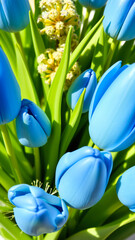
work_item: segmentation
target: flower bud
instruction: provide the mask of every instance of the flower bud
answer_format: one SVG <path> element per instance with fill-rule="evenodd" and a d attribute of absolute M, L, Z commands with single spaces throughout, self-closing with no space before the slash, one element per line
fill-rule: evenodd
<path fill-rule="evenodd" d="M 64 201 L 57 197 L 53 195 L 47 193 L 42 189 L 38 187 L 32 186 L 30 186 L 26 184 L 21 184 L 12 187 L 9 189 L 8 194 L 9 201 L 14 205 L 15 205 L 14 212 L 15 220 L 20 229 L 27 234 L 31 235 L 32 236 L 37 236 L 46 233 L 50 233 L 58 230 L 64 225 L 67 220 L 68 216 L 68 210 Z"/>
<path fill-rule="evenodd" d="M 116 39 L 123 41 L 121 40 L 127 41 L 135 38 L 135 1 L 133 0 L 108 0 L 108 1 L 105 8 L 104 14 L 104 18 L 103 23 L 104 29 L 107 34 L 113 38 L 118 38 Z"/>
<path fill-rule="evenodd" d="M 23 99 L 22 102 L 21 109 L 16 119 L 16 124 L 17 136 L 21 144 L 28 147 L 38 147 L 42 146 L 47 142 L 47 138 L 50 136 L 51 132 L 51 126 L 50 122 L 48 118 L 41 108 L 31 101 L 26 99 Z"/>
<path fill-rule="evenodd" d="M 104 6 L 107 1 L 108 0 L 79 0 L 80 4 L 81 4 L 86 7 L 94 8 L 97 9 L 95 8 L 100 8 Z"/>
<path fill-rule="evenodd" d="M 14 75 L 7 58 L 1 47 L 0 48 L 0 125 L 3 124 L 10 122 L 15 119 L 18 114 L 19 111 L 21 106 L 21 93 L 20 88 Z"/>
<path fill-rule="evenodd" d="M 68 91 L 67 96 L 67 104 L 73 109 L 74 109 L 84 89 L 85 87 L 86 89 L 86 90 L 84 98 L 83 113 L 88 111 L 89 109 L 90 103 L 95 89 L 97 84 L 96 74 L 95 73 L 92 69 L 89 69 L 85 71 L 78 77 L 76 79 L 72 84 Z"/>
<path fill-rule="evenodd" d="M 14 32 L 19 31 L 25 28 L 29 23 L 29 12 L 30 8 L 29 1 L 27 0 L 1 0 L 0 3 L 0 29 L 10 32 Z"/>
<path fill-rule="evenodd" d="M 120 151 L 127 148 L 134 143 L 135 139 L 135 103 L 134 99 L 135 91 L 135 63 L 130 65 L 125 65 L 121 68 L 121 62 L 117 62 L 106 71 L 102 77 L 94 93 L 90 108 L 89 115 L 89 132 L 92 139 L 95 144 L 100 148 L 105 149 L 109 151 Z"/>
<path fill-rule="evenodd" d="M 105 191 L 112 169 L 113 162 L 111 154 L 108 152 L 101 152 L 97 149 L 94 149 L 90 147 L 83 147 L 75 151 L 64 154 L 58 163 L 56 170 L 56 177 L 55 182 L 61 198 L 66 202 L 66 204 L 74 208 L 81 209 L 86 209 L 96 204 L 102 197 Z"/>
<path fill-rule="evenodd" d="M 135 212 L 135 166 L 132 167 L 125 171 L 119 179 L 116 186 L 116 189 L 118 197 L 121 203 L 128 207 L 130 211 Z"/>

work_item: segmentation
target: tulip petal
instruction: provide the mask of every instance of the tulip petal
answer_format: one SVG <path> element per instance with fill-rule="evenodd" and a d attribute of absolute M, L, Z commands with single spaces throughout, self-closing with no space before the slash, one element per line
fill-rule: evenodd
<path fill-rule="evenodd" d="M 114 151 L 115 147 L 121 144 L 121 140 L 127 137 L 133 129 L 135 122 L 134 118 L 135 114 L 135 105 L 133 100 L 135 91 L 135 64 L 132 64 L 123 71 L 118 76 L 105 93 L 100 100 L 92 116 L 89 128 L 91 137 L 94 142 L 101 148 L 106 149 L 110 151 Z M 111 118 L 111 124 L 109 123 Z"/>
<path fill-rule="evenodd" d="M 135 2 L 134 2 L 128 13 L 126 18 L 124 22 L 120 31 L 117 39 L 120 40 L 122 40 L 127 41 L 135 38 Z"/>
<path fill-rule="evenodd" d="M 104 162 L 106 166 L 107 172 L 107 177 L 108 175 L 107 179 L 107 183 L 106 183 L 107 185 L 110 177 L 110 175 L 112 171 L 113 165 L 113 161 L 111 153 L 102 151 L 101 153 L 102 159 Z"/>
<path fill-rule="evenodd" d="M 35 118 L 31 115 L 25 112 L 20 112 L 16 120 L 16 125 L 17 135 L 19 140 L 21 144 L 30 147 L 39 147 L 39 142 L 41 147 L 43 145 L 47 142 L 47 137 L 44 131 L 39 124 Z M 24 109 L 23 109 L 20 111 L 24 111 Z"/>
<path fill-rule="evenodd" d="M 79 209 L 85 209 L 92 206 L 98 202 L 102 196 L 105 190 L 106 186 L 107 171 L 104 162 L 99 158 L 95 159 L 94 157 L 88 157 L 86 158 L 81 160 L 77 162 L 66 171 L 60 180 L 58 189 L 61 196 L 69 206 Z"/>
<path fill-rule="evenodd" d="M 62 200 L 61 200 L 63 212 L 62 210 L 61 214 L 57 215 L 56 220 L 55 218 L 55 222 L 57 226 L 57 230 L 58 230 L 64 225 L 68 218 L 68 214 L 69 215 L 67 207 L 64 201 Z"/>
<path fill-rule="evenodd" d="M 20 229 L 27 234 L 34 236 L 37 236 L 42 234 L 47 233 L 53 232 L 57 230 L 57 227 L 55 223 L 55 220 L 59 212 L 56 208 L 51 207 L 48 205 L 46 205 L 46 209 L 42 209 L 41 211 L 35 212 L 29 211 L 25 209 L 21 208 L 14 208 L 14 213 L 16 222 Z"/>
<path fill-rule="evenodd" d="M 121 202 L 128 207 L 129 207 L 130 210 L 134 212 L 135 208 L 135 190 L 134 192 L 135 186 L 135 166 L 132 167 L 125 171 L 119 179 L 116 186 L 116 189 L 118 197 Z"/>
<path fill-rule="evenodd" d="M 31 112 L 34 117 L 42 128 L 47 136 L 50 136 L 51 132 L 51 127 L 50 122 L 47 116 L 42 110 L 42 109 L 35 104 L 31 101 L 27 99 L 23 99 L 22 102 L 22 109 L 23 107 L 23 106 L 27 106 L 27 107 Z"/>
<path fill-rule="evenodd" d="M 7 31 L 13 31 L 11 32 L 18 31 L 19 31 L 23 29 L 28 25 L 29 21 L 29 9 L 30 11 L 29 1 L 27 0 L 18 0 L 14 1 L 10 0 L 4 1 L 6 0 L 1 0 L 0 3 L 0 28 Z"/>
<path fill-rule="evenodd" d="M 135 143 L 135 127 L 134 125 L 133 129 L 129 134 L 129 135 L 124 138 L 123 141 L 121 141 L 116 147 L 111 150 L 115 152 L 116 151 L 121 151 L 127 148 L 133 144 Z M 134 117 L 135 119 L 135 116 Z"/>
<path fill-rule="evenodd" d="M 94 152 L 94 149 L 90 147 L 84 147 L 77 150 L 78 151 L 74 151 L 71 153 L 69 152 L 63 155 L 64 156 L 60 159 L 56 169 L 56 174 L 55 181 L 56 187 L 58 190 L 58 187 L 60 179 L 65 172 L 74 164 L 80 160 L 80 159 L 85 158 L 89 156 L 93 156 Z"/>
<path fill-rule="evenodd" d="M 103 24 L 105 32 L 113 38 L 116 38 L 118 35 L 123 24 L 128 13 L 134 2 L 134 0 L 115 0 L 109 0 L 105 8 Z M 122 8 L 122 12 L 121 10 Z"/>
<path fill-rule="evenodd" d="M 4 124 L 9 122 L 13 120 L 17 116 L 21 106 L 21 95 L 20 88 L 14 75 L 7 58 L 5 54 L 1 48 L 0 49 L 0 124 Z"/>
<path fill-rule="evenodd" d="M 99 83 L 98 84 L 96 88 L 90 105 L 89 116 L 89 122 L 91 119 L 91 117 L 98 103 L 111 84 L 115 79 L 115 75 L 116 77 L 119 73 L 122 62 L 120 61 L 117 62 L 113 65 L 105 72 L 101 78 Z"/>

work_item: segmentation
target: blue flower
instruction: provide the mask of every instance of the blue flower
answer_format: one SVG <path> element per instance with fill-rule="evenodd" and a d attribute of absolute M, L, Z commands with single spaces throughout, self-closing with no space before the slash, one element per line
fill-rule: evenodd
<path fill-rule="evenodd" d="M 21 95 L 20 88 L 14 75 L 7 58 L 0 46 L 0 125 L 3 124 L 5 124 L 15 119 L 20 109 L 21 105 Z"/>
<path fill-rule="evenodd" d="M 104 18 L 103 23 L 104 29 L 107 34 L 113 38 L 117 38 L 117 39 L 122 41 L 123 40 L 127 41 L 135 38 L 135 1 L 133 0 L 108 0 L 108 1 L 105 8 L 104 14 Z"/>
<path fill-rule="evenodd" d="M 78 100 L 84 89 L 85 87 L 86 89 L 86 90 L 84 98 L 83 113 L 88 111 L 89 109 L 90 103 L 95 89 L 97 84 L 97 81 L 95 73 L 92 69 L 87 69 L 89 70 L 84 71 L 73 83 L 69 89 L 67 95 L 67 104 L 73 109 L 74 109 L 76 105 Z"/>
<path fill-rule="evenodd" d="M 101 152 L 97 149 L 94 149 L 90 147 L 83 147 L 75 151 L 64 154 L 58 163 L 56 170 L 56 177 L 55 182 L 61 198 L 66 202 L 66 204 L 74 208 L 81 209 L 86 209 L 96 204 L 102 197 L 105 191 L 112 169 L 113 162 L 111 154 L 108 152 Z"/>
<path fill-rule="evenodd" d="M 15 204 L 14 212 L 15 220 L 20 229 L 27 234 L 31 235 L 32 236 L 37 236 L 46 233 L 50 233 L 58 230 L 64 225 L 67 220 L 68 216 L 68 210 L 64 201 L 57 197 L 53 195 L 51 195 L 47 193 L 42 189 L 38 187 L 32 186 L 30 186 L 26 184 L 22 184 L 11 187 L 10 190 L 9 188 L 8 195 L 9 200 L 14 206 Z"/>
<path fill-rule="evenodd" d="M 14 32 L 19 31 L 25 28 L 29 23 L 29 12 L 30 8 L 29 1 L 27 0 L 1 0 L 0 3 L 0 29 L 10 32 Z"/>
<path fill-rule="evenodd" d="M 107 1 L 108 0 L 79 0 L 80 4 L 81 4 L 86 7 L 96 8 L 100 8 L 104 6 Z"/>
<path fill-rule="evenodd" d="M 90 135 L 93 141 L 96 145 L 102 149 L 105 149 L 109 151 L 120 151 L 127 148 L 134 143 L 135 139 L 135 100 L 134 102 L 135 96 L 135 63 L 130 65 L 125 65 L 121 68 L 121 62 L 117 62 L 106 71 L 102 77 L 94 93 L 90 108 L 89 115 L 89 124 L 90 122 L 89 129 Z"/>
<path fill-rule="evenodd" d="M 134 166 L 125 171 L 119 179 L 116 186 L 116 189 L 118 197 L 121 203 L 128 207 L 131 210 L 129 211 L 135 212 L 135 166 Z"/>
<path fill-rule="evenodd" d="M 51 132 L 51 126 L 50 122 L 48 118 L 41 108 L 31 101 L 26 99 L 23 99 L 20 111 L 16 119 L 16 124 L 17 136 L 21 144 L 28 147 L 38 147 L 42 146 L 47 142 L 47 138 L 50 136 Z"/>

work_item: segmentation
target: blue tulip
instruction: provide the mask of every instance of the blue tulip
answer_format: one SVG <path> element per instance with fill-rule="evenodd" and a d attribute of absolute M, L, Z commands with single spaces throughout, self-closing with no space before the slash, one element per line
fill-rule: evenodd
<path fill-rule="evenodd" d="M 121 68 L 121 62 L 119 61 L 112 66 L 105 72 L 100 81 L 94 93 L 90 108 L 89 115 L 89 124 L 90 122 L 89 129 L 90 135 L 93 141 L 96 145 L 102 149 L 105 149 L 109 151 L 120 151 L 127 148 L 134 143 L 135 139 L 135 63 L 130 65 L 125 65 Z"/>
<path fill-rule="evenodd" d="M 47 138 L 50 136 L 51 132 L 51 126 L 50 122 L 48 118 L 41 108 L 31 101 L 26 99 L 23 99 L 22 102 L 21 109 L 16 119 L 16 124 L 17 136 L 21 144 L 28 147 L 38 147 L 42 146 L 47 142 Z"/>
<path fill-rule="evenodd" d="M 73 83 L 69 89 L 67 95 L 67 102 L 68 106 L 74 109 L 76 105 L 78 100 L 84 89 L 85 87 L 86 89 L 86 90 L 84 98 L 83 113 L 88 111 L 89 109 L 90 103 L 95 89 L 97 84 L 96 74 L 95 73 L 92 69 L 87 69 L 89 70 L 84 71 Z"/>
<path fill-rule="evenodd" d="M 135 212 L 135 166 L 132 167 L 125 171 L 119 179 L 116 186 L 116 189 L 118 197 L 121 203 L 128 207 L 131 210 L 129 211 Z"/>
<path fill-rule="evenodd" d="M 31 235 L 32 236 L 37 236 L 46 233 L 50 233 L 58 230 L 64 225 L 67 220 L 68 216 L 68 210 L 64 201 L 57 197 L 53 195 L 47 193 L 42 189 L 38 187 L 32 186 L 30 186 L 26 184 L 21 184 L 14 186 L 9 189 L 8 194 L 9 201 L 14 205 L 15 205 L 14 212 L 15 220 L 20 229 L 27 234 Z"/>
<path fill-rule="evenodd" d="M 135 1 L 133 0 L 108 0 L 108 1 L 105 8 L 104 14 L 104 18 L 103 23 L 104 29 L 107 34 L 113 38 L 117 38 L 117 39 L 122 41 L 123 40 L 127 41 L 135 38 Z"/>
<path fill-rule="evenodd" d="M 29 23 L 29 12 L 30 8 L 29 1 L 27 0 L 1 0 L 0 3 L 0 29 L 10 32 L 14 32 L 19 31 L 25 28 Z"/>
<path fill-rule="evenodd" d="M 86 7 L 96 8 L 100 8 L 104 6 L 107 1 L 108 0 L 79 0 L 80 4 L 81 4 Z"/>
<path fill-rule="evenodd" d="M 21 95 L 20 88 L 14 75 L 7 58 L 0 46 L 0 125 L 3 124 L 10 122 L 15 119 L 18 114 L 19 111 L 21 106 Z"/>
<path fill-rule="evenodd" d="M 61 198 L 66 202 L 66 204 L 74 208 L 81 209 L 86 209 L 96 204 L 102 197 L 105 191 L 112 169 L 113 162 L 111 154 L 108 152 L 101 152 L 97 149 L 94 149 L 90 147 L 83 147 L 75 151 L 64 154 L 58 163 L 56 170 L 56 177 L 55 182 Z"/>

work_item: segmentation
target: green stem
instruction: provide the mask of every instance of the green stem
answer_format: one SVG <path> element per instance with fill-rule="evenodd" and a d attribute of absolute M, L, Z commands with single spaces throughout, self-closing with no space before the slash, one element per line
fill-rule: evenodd
<path fill-rule="evenodd" d="M 39 235 L 41 236 L 37 236 L 37 240 L 43 240 L 43 235 Z"/>
<path fill-rule="evenodd" d="M 10 138 L 7 127 L 6 125 L 2 125 L 0 126 L 3 139 L 7 153 L 11 161 L 10 163 L 13 174 L 16 180 L 16 183 L 21 183 L 23 182 L 19 166 L 18 167 L 18 163 L 15 155 L 14 150 L 12 146 Z"/>
<path fill-rule="evenodd" d="M 23 48 L 22 43 L 21 37 L 19 32 L 15 32 L 14 35 L 15 38 L 18 44 L 20 45 L 21 49 Z"/>
<path fill-rule="evenodd" d="M 91 138 L 90 139 L 88 143 L 88 146 L 93 147 L 94 144 Z"/>
<path fill-rule="evenodd" d="M 85 35 L 87 29 L 89 17 L 91 9 L 92 8 L 86 8 L 86 13 L 84 18 L 82 31 L 80 37 L 80 42 L 82 40 Z"/>
<path fill-rule="evenodd" d="M 39 148 L 33 148 L 35 161 L 35 171 L 36 179 L 40 180 L 41 174 L 41 170 L 40 157 Z"/>
<path fill-rule="evenodd" d="M 116 39 L 113 39 L 111 44 L 109 52 L 107 58 L 105 62 L 104 68 L 104 72 L 110 67 L 114 53 L 118 43 L 120 42 Z"/>

